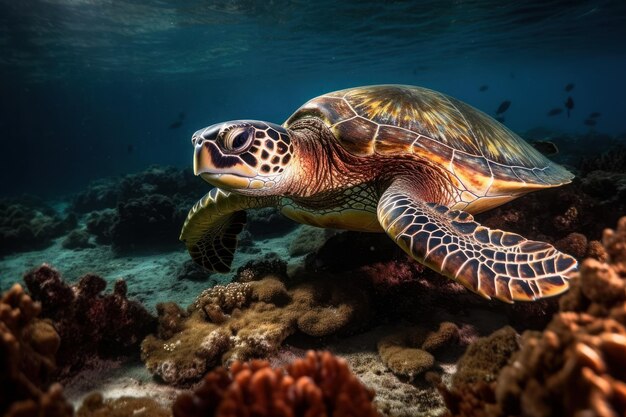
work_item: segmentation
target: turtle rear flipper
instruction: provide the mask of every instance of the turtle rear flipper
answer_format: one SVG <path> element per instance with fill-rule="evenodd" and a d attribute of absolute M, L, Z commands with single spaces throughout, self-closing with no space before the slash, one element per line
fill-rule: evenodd
<path fill-rule="evenodd" d="M 246 214 L 245 209 L 265 206 L 265 199 L 249 197 L 228 192 L 218 188 L 214 188 L 195 204 L 190 211 L 181 231 L 180 240 L 184 242 L 193 260 L 209 271 L 220 272 L 229 272 L 237 245 L 237 235 L 242 231 L 246 221 Z"/>
<path fill-rule="evenodd" d="M 477 223 L 469 213 L 457 210 L 451 210 L 446 206 L 427 203 L 414 196 L 410 186 L 403 182 L 397 181 L 384 192 L 378 205 L 378 218 L 383 228 L 402 249 L 418 261 L 456 281 L 473 291 L 487 298 L 494 297 L 506 302 L 533 300 L 556 295 L 566 291 L 569 285 L 567 274 L 577 268 L 577 262 L 573 257 L 560 252 L 548 243 L 528 240 L 516 234 L 488 228 Z"/>

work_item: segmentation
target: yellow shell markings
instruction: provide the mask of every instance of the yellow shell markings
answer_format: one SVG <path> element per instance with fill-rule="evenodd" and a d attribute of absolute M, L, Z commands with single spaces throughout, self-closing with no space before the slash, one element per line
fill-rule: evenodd
<path fill-rule="evenodd" d="M 349 89 L 326 94 L 308 102 L 287 121 L 286 125 L 302 117 L 312 116 L 321 117 L 348 151 L 360 155 L 412 153 L 443 167 L 449 174 L 454 198 L 448 202 L 453 208 L 476 213 L 487 210 L 530 191 L 557 186 L 569 182 L 571 175 L 565 170 L 547 159 L 514 133 L 487 115 L 462 102 L 434 91 L 412 86 L 384 85 Z"/>

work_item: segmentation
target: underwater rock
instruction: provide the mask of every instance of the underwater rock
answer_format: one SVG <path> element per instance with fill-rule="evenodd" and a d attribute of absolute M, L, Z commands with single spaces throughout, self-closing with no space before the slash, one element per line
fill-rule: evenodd
<path fill-rule="evenodd" d="M 366 388 L 350 370 L 345 361 L 327 352 L 317 352 L 309 351 L 304 359 L 297 360 L 283 368 L 271 368 L 269 362 L 257 360 L 249 363 L 234 362 L 229 371 L 223 368 L 218 368 L 205 376 L 201 384 L 191 393 L 181 394 L 174 403 L 173 410 L 175 417 L 193 417 L 208 416 L 223 417 L 237 415 L 253 415 L 257 417 L 338 416 L 380 416 L 372 403 L 374 392 Z"/>
<path fill-rule="evenodd" d="M 315 252 L 323 246 L 327 239 L 336 233 L 336 231 L 332 229 L 321 228 L 305 225 L 301 225 L 299 231 L 290 243 L 289 250 L 289 256 L 296 257 Z"/>
<path fill-rule="evenodd" d="M 211 273 L 206 270 L 200 265 L 196 263 L 192 260 L 188 260 L 180 265 L 176 274 L 176 280 L 206 281 L 210 279 Z"/>
<path fill-rule="evenodd" d="M 37 318 L 42 308 L 27 295 L 19 284 L 15 284 L 11 289 L 1 295 L 0 300 L 0 388 L 0 414 L 7 417 L 31 415 L 57 417 L 72 416 L 72 408 L 63 397 L 61 388 L 57 383 L 47 387 L 55 369 L 55 355 L 60 345 L 59 336 L 50 322 Z"/>
<path fill-rule="evenodd" d="M 307 270 L 314 271 L 342 272 L 356 269 L 362 266 L 390 260 L 405 254 L 386 234 L 378 233 L 368 233 L 345 231 L 336 234 L 328 239 L 318 251 L 306 257 L 305 266 Z"/>
<path fill-rule="evenodd" d="M 403 259 L 391 260 L 384 262 L 379 262 L 364 266 L 359 268 L 358 272 L 366 277 L 368 281 L 372 283 L 378 292 L 384 292 L 392 287 L 417 281 L 424 274 L 425 266 L 413 260 L 407 256 L 403 256 Z"/>
<path fill-rule="evenodd" d="M 111 228 L 117 217 L 117 211 L 114 209 L 104 209 L 97 211 L 93 211 L 86 215 L 85 220 L 87 231 L 96 236 L 96 242 L 100 244 L 111 244 Z"/>
<path fill-rule="evenodd" d="M 520 350 L 514 354 L 493 383 L 487 386 L 466 384 L 461 389 L 455 387 L 450 391 L 440 387 L 452 415 L 529 416 L 546 417 L 559 415 L 582 415 L 607 416 L 624 415 L 626 410 L 626 309 L 626 216 L 619 221 L 617 230 L 606 230 L 602 239 L 607 257 L 607 263 L 590 258 L 583 262 L 579 272 L 572 276 L 570 291 L 560 299 L 560 312 L 556 314 L 543 332 L 527 331 L 522 336 Z"/>
<path fill-rule="evenodd" d="M 282 215 L 277 208 L 268 207 L 254 210 L 248 210 L 247 215 L 246 230 L 252 235 L 253 239 L 264 239 L 286 234 L 300 225 L 298 223 Z"/>
<path fill-rule="evenodd" d="M 68 234 L 62 242 L 63 248 L 68 249 L 78 249 L 93 248 L 95 245 L 90 242 L 90 234 L 86 230 L 82 229 L 75 229 Z"/>
<path fill-rule="evenodd" d="M 76 413 L 76 417 L 171 417 L 172 413 L 170 409 L 166 409 L 155 400 L 147 397 L 127 397 L 125 396 L 114 399 L 104 399 L 101 393 L 92 393 L 85 398 Z"/>
<path fill-rule="evenodd" d="M 70 214 L 63 218 L 51 208 L 39 201 L 26 198 L 24 199 L 6 199 L 0 200 L 0 257 L 11 253 L 45 248 L 51 244 L 53 239 L 60 236 L 76 227 L 77 220 L 74 215 Z"/>
<path fill-rule="evenodd" d="M 315 337 L 344 333 L 365 322 L 369 311 L 367 294 L 349 282 L 336 282 L 330 279 L 316 282 L 300 284 L 288 289 L 284 283 L 275 278 L 266 278 L 262 280 L 243 283 L 232 283 L 226 286 L 218 286 L 205 290 L 185 311 L 170 304 L 159 306 L 159 334 L 145 337 L 141 347 L 141 356 L 148 369 L 169 384 L 180 385 L 200 379 L 210 368 L 235 361 L 268 356 L 276 352 L 288 336 L 298 333 Z"/>
<path fill-rule="evenodd" d="M 147 335 L 156 329 L 156 320 L 140 303 L 128 299 L 126 283 L 121 279 L 116 282 L 112 293 L 102 294 L 108 282 L 96 275 L 88 274 L 80 278 L 77 284 L 69 285 L 63 281 L 58 271 L 45 264 L 25 274 L 24 280 L 33 299 L 41 303 L 43 317 L 50 319 L 61 338 L 61 344 L 57 356 L 57 362 L 63 374 L 70 374 L 81 369 L 88 360 L 93 357 L 112 358 L 137 355 L 140 341 Z"/>
<path fill-rule="evenodd" d="M 384 364 L 394 373 L 412 379 L 432 368 L 435 364 L 434 353 L 444 347 L 451 344 L 457 340 L 459 329 L 453 322 L 442 322 L 435 332 L 422 327 L 414 327 L 402 329 L 384 337 L 377 344 L 379 354 Z"/>
<path fill-rule="evenodd" d="M 158 194 L 152 194 L 142 198 L 132 199 L 118 204 L 116 221 L 111 225 L 110 233 L 113 249 L 119 254 L 131 253 L 137 251 L 153 251 L 162 249 L 169 250 L 180 246 L 178 239 L 183 222 L 186 215 L 179 212 L 171 198 Z"/>
<path fill-rule="evenodd" d="M 240 282 L 245 282 L 256 281 L 268 276 L 274 276 L 284 281 L 288 280 L 287 269 L 287 263 L 281 259 L 274 256 L 271 256 L 260 259 L 255 259 L 248 262 L 237 270 L 233 281 Z"/>

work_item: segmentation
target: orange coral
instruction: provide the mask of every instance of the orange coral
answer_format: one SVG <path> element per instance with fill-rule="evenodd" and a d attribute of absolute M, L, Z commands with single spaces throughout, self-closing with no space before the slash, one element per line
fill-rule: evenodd
<path fill-rule="evenodd" d="M 33 301 L 24 291 L 20 285 L 16 284 L 0 297 L 0 387 L 0 414 L 7 416 L 26 416 L 59 417 L 72 415 L 72 407 L 64 400 L 60 385 L 54 384 L 46 391 L 44 386 L 55 367 L 54 358 L 60 342 L 58 335 L 49 322 L 36 319 L 41 310 L 40 304 Z"/>
<path fill-rule="evenodd" d="M 304 359 L 297 360 L 285 368 L 271 368 L 268 362 L 257 360 L 248 363 L 234 362 L 229 372 L 223 368 L 219 368 L 206 375 L 202 383 L 194 392 L 180 395 L 174 403 L 173 411 L 175 417 L 193 417 L 208 416 L 231 417 L 239 416 L 272 417 L 374 417 L 379 415 L 372 403 L 374 395 L 372 391 L 363 386 L 359 380 L 352 374 L 345 361 L 334 356 L 328 352 L 317 352 L 309 351 Z"/>

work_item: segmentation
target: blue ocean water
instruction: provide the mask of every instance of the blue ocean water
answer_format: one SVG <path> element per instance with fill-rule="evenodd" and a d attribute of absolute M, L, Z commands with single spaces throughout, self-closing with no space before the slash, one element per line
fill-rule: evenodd
<path fill-rule="evenodd" d="M 492 115 L 502 101 L 511 100 L 505 124 L 519 133 L 539 126 L 570 133 L 600 132 L 614 135 L 626 131 L 626 2 L 621 0 L 514 2 L 490 1 L 283 1 L 202 1 L 0 0 L 0 135 L 1 194 L 29 193 L 50 197 L 80 189 L 95 178 L 138 171 L 152 164 L 191 165 L 190 136 L 195 130 L 223 120 L 250 118 L 281 123 L 306 100 L 328 91 L 360 85 L 390 83 L 418 85 L 446 92 Z M 565 112 L 548 118 L 547 111 L 562 107 L 570 95 L 576 103 L 568 119 Z M 583 123 L 591 112 L 601 113 L 594 128 Z"/>

